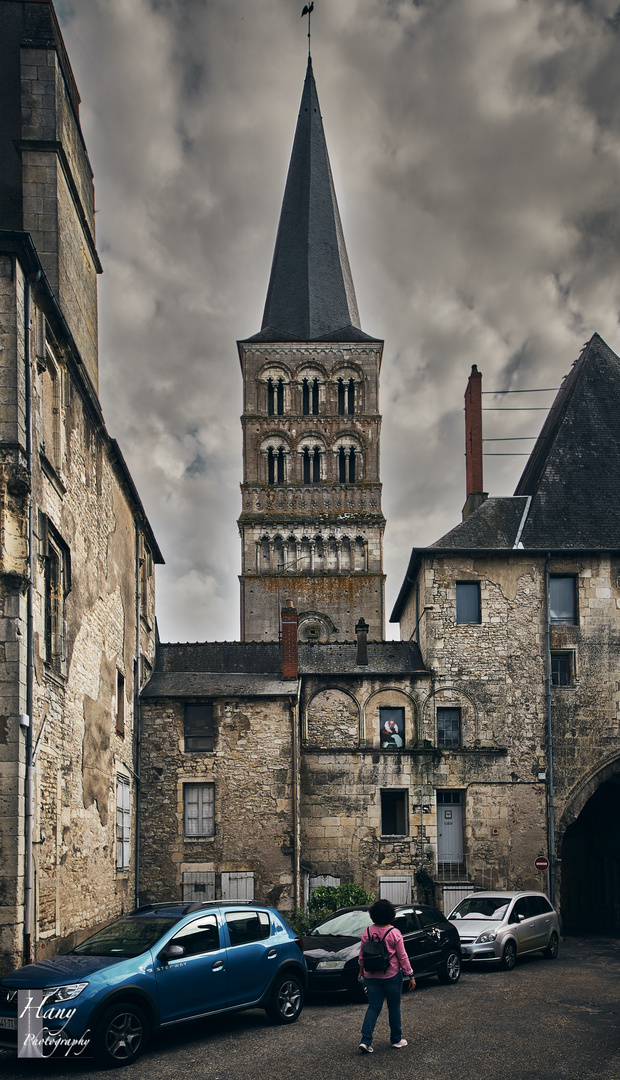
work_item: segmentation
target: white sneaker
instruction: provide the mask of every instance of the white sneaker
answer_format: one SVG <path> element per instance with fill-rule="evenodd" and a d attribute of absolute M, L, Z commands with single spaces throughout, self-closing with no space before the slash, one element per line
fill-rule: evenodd
<path fill-rule="evenodd" d="M 398 1048 L 398 1049 L 406 1047 L 408 1043 L 406 1039 L 402 1038 L 399 1042 L 391 1044 L 393 1048 Z"/>
<path fill-rule="evenodd" d="M 374 1052 L 373 1047 L 362 1042 L 359 1044 L 359 1048 L 362 1053 L 370 1053 Z"/>

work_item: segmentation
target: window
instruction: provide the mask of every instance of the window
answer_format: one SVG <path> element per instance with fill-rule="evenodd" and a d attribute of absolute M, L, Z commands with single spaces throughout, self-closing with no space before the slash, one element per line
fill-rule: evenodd
<path fill-rule="evenodd" d="M 551 682 L 553 686 L 568 686 L 573 682 L 572 669 L 572 653 L 567 653 L 551 652 Z"/>
<path fill-rule="evenodd" d="M 480 599 L 480 583 L 476 581 L 472 582 L 456 582 L 456 620 L 458 624 L 477 624 L 481 622 Z"/>
<path fill-rule="evenodd" d="M 308 484 L 316 482 L 320 482 L 321 478 L 320 448 L 316 447 L 311 451 L 306 447 L 303 452 L 303 483 Z"/>
<path fill-rule="evenodd" d="M 275 385 L 273 379 L 269 378 L 267 382 L 267 409 L 268 415 L 283 415 L 284 411 L 284 383 L 282 378 L 278 379 Z"/>
<path fill-rule="evenodd" d="M 354 483 L 356 479 L 356 458 L 355 449 L 352 447 L 348 449 L 341 447 L 339 451 L 339 483 Z"/>
<path fill-rule="evenodd" d="M 232 947 L 257 941 L 263 940 L 269 937 L 271 932 L 270 919 L 267 912 L 226 912 L 225 918 L 229 934 L 230 942 Z"/>
<path fill-rule="evenodd" d="M 380 726 L 380 742 L 381 748 L 400 748 L 404 745 L 405 737 L 405 725 L 404 708 L 392 707 L 381 707 L 379 710 Z"/>
<path fill-rule="evenodd" d="M 576 624 L 576 593 L 574 576 L 551 576 L 549 585 L 550 620 L 552 624 Z"/>
<path fill-rule="evenodd" d="M 238 871 L 236 872 L 222 872 L 221 877 L 221 884 L 222 900 L 241 900 L 239 901 L 252 900 L 254 897 L 254 873 L 247 871 Z"/>
<path fill-rule="evenodd" d="M 182 900 L 187 902 L 198 901 L 210 901 L 215 900 L 215 873 L 211 871 L 184 871 L 182 874 Z"/>
<path fill-rule="evenodd" d="M 381 834 L 385 836 L 407 835 L 407 794 L 406 790 L 383 789 L 381 793 Z"/>
<path fill-rule="evenodd" d="M 305 377 L 302 384 L 302 411 L 304 415 L 319 415 L 319 382 L 317 377 L 310 381 Z"/>
<path fill-rule="evenodd" d="M 346 383 L 341 377 L 338 381 L 338 415 L 354 415 L 355 411 L 355 380 L 351 377 Z"/>
<path fill-rule="evenodd" d="M 448 707 L 439 707 L 437 710 L 437 748 L 448 749 L 460 747 L 460 736 L 461 714 L 460 708 Z"/>
<path fill-rule="evenodd" d="M 116 733 L 123 737 L 125 730 L 125 679 L 123 674 L 117 669 L 116 678 Z"/>
<path fill-rule="evenodd" d="M 184 927 L 174 936 L 170 943 L 184 947 L 186 956 L 194 956 L 220 949 L 219 932 L 216 915 L 204 915 L 199 919 L 195 920 Z"/>
<path fill-rule="evenodd" d="M 183 784 L 184 808 L 184 833 L 186 837 L 200 837 L 213 836 L 215 832 L 214 809 L 214 783 L 209 783 Z"/>
<path fill-rule="evenodd" d="M 281 446 L 277 451 L 269 447 L 267 456 L 268 464 L 268 484 L 283 483 L 284 481 L 285 468 L 284 463 L 284 451 Z"/>
<path fill-rule="evenodd" d="M 116 792 L 116 863 L 117 869 L 125 870 L 129 868 L 130 860 L 130 783 L 129 778 L 122 775 L 117 775 Z"/>
<path fill-rule="evenodd" d="M 65 599 L 70 589 L 70 561 L 69 550 L 45 515 L 39 514 L 39 530 L 40 552 L 44 558 L 45 610 L 45 633 L 46 661 L 49 667 L 58 673 L 62 673 L 66 658 L 66 628 L 64 615 L 65 607 Z"/>
<path fill-rule="evenodd" d="M 186 704 L 184 712 L 184 725 L 185 751 L 213 751 L 213 703 L 204 704 Z"/>

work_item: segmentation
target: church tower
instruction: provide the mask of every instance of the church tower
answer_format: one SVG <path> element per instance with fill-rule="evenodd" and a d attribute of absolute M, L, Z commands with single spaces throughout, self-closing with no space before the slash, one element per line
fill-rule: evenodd
<path fill-rule="evenodd" d="M 379 466 L 380 417 L 378 395 L 383 342 L 362 332 L 328 156 L 312 65 L 309 59 L 280 218 L 261 332 L 238 344 L 243 380 L 243 461 L 242 512 L 238 522 L 242 543 L 241 604 L 241 639 L 247 641 L 278 640 L 282 602 L 291 598 L 298 612 L 300 640 L 321 641 L 354 640 L 354 627 L 361 617 L 369 624 L 368 639 L 379 640 L 384 636 L 383 518 Z"/>

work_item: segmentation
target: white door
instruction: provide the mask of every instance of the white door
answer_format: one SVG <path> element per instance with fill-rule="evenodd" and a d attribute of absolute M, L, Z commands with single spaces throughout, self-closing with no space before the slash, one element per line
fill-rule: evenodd
<path fill-rule="evenodd" d="M 462 864 L 464 860 L 463 833 L 463 811 L 460 792 L 438 792 L 437 819 L 437 863 Z"/>

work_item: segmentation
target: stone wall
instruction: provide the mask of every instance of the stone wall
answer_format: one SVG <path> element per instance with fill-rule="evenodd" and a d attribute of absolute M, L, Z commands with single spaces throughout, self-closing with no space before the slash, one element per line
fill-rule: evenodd
<path fill-rule="evenodd" d="M 183 873 L 214 872 L 218 899 L 221 895 L 221 874 L 242 871 L 253 873 L 255 898 L 287 909 L 293 906 L 294 843 L 292 707 L 288 699 L 242 698 L 214 699 L 214 743 L 212 752 L 184 752 L 184 700 L 143 700 L 142 714 L 141 901 L 150 902 L 182 898 Z M 214 783 L 215 798 L 215 835 L 197 838 L 184 835 L 183 785 L 189 783 Z"/>

